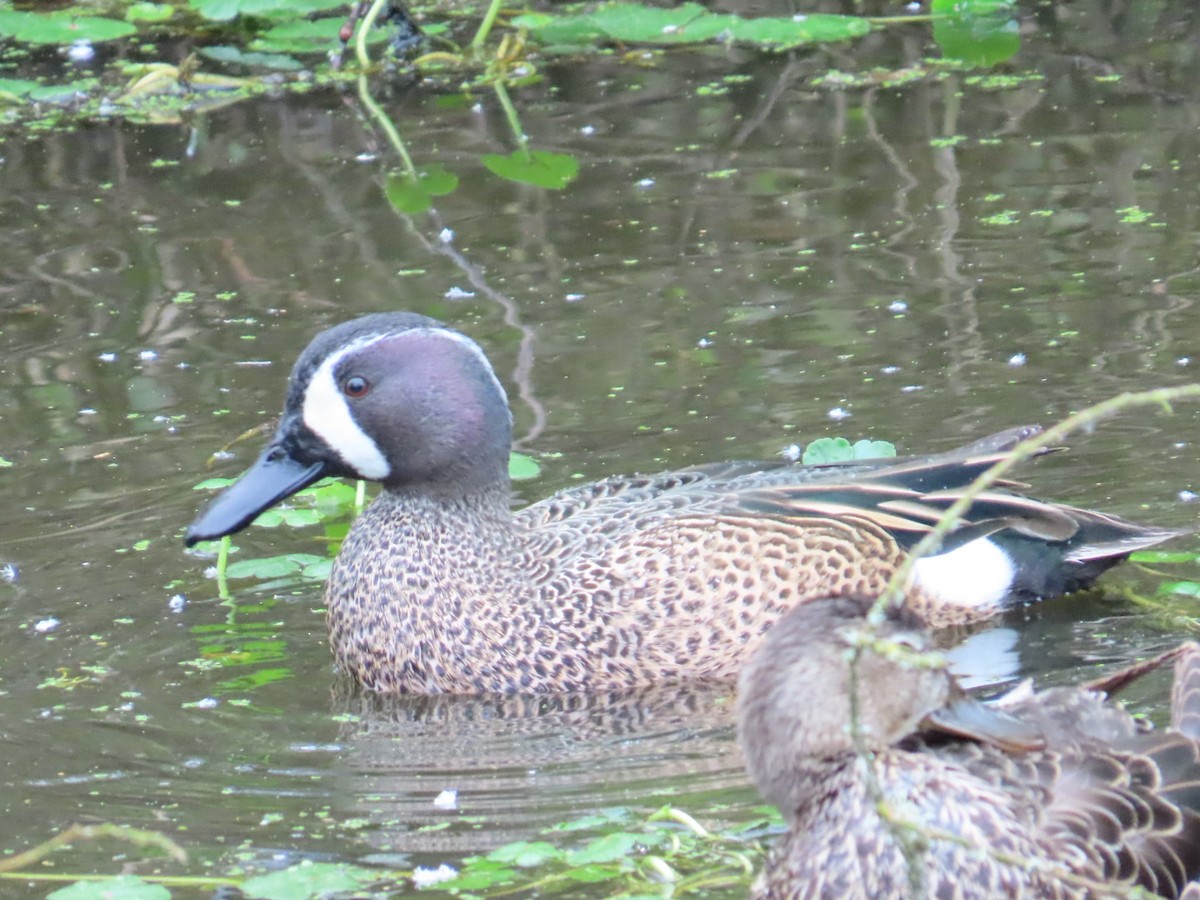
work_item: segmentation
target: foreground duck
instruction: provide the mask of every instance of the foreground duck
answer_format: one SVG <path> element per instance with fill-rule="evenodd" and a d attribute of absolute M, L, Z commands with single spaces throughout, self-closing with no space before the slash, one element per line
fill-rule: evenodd
<path fill-rule="evenodd" d="M 738 695 L 739 735 L 751 774 L 764 796 L 779 807 L 790 825 L 751 894 L 760 900 L 804 898 L 997 897 L 1105 897 L 1126 896 L 1199 897 L 1200 850 L 1200 645 L 1189 643 L 1153 662 L 1177 659 L 1170 729 L 1150 732 L 1121 709 L 1105 702 L 1105 693 L 1140 673 L 1129 671 L 1082 689 L 1062 688 L 1035 694 L 1024 685 L 989 708 L 963 697 L 944 668 L 912 653 L 924 649 L 927 636 L 908 613 L 893 611 L 882 625 L 868 631 L 863 600 L 817 599 L 792 611 L 771 629 L 741 676 Z M 857 750 L 849 727 L 852 694 L 856 697 L 860 738 Z M 856 676 L 852 683 L 850 658 L 857 652 Z"/>
<path fill-rule="evenodd" d="M 567 490 L 513 513 L 508 472 L 512 422 L 505 393 L 483 351 L 472 340 L 423 315 L 392 313 L 365 316 L 324 331 L 303 351 L 291 374 L 283 416 L 273 440 L 242 478 L 216 498 L 187 530 L 187 545 L 239 531 L 264 510 L 327 475 L 379 481 L 384 489 L 351 527 L 325 589 L 331 645 L 339 664 L 365 687 L 381 692 L 472 693 L 628 688 L 669 680 L 736 677 L 748 649 L 789 608 L 809 598 L 834 593 L 878 593 L 912 546 L 969 482 L 1031 430 L 1009 431 L 953 452 L 928 457 L 816 466 L 775 463 L 721 463 L 649 476 L 618 477 Z M 1174 536 L 1173 532 L 998 490 L 981 497 L 940 554 L 918 562 L 908 601 L 928 624 L 980 621 L 1014 600 L 1061 594 L 1080 588 L 1131 552 Z"/>

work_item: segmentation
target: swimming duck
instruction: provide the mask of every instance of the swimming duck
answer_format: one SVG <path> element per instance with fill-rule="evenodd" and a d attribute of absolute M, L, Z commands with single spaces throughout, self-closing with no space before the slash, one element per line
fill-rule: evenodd
<path fill-rule="evenodd" d="M 751 896 L 760 900 L 927 897 L 985 898 L 1126 897 L 1135 886 L 1162 897 L 1177 898 L 1200 876 L 1200 645 L 1191 642 L 1139 666 L 1080 688 L 1059 688 L 1035 694 L 1027 683 L 987 707 L 962 695 L 942 664 L 926 652 L 928 634 L 908 611 L 892 609 L 879 625 L 867 626 L 868 601 L 823 597 L 795 608 L 770 629 L 740 677 L 737 703 L 739 736 L 748 769 L 765 798 L 779 807 L 790 828 L 772 852 Z M 1177 660 L 1170 728 L 1153 732 L 1106 699 L 1106 693 L 1170 658 Z M 852 703 L 857 710 L 857 735 L 850 727 Z M 1200 885 L 1192 884 L 1188 898 L 1200 897 Z"/>
<path fill-rule="evenodd" d="M 351 527 L 334 564 L 325 594 L 331 647 L 340 666 L 367 689 L 383 692 L 477 693 L 631 688 L 669 680 L 736 677 L 747 650 L 787 609 L 808 598 L 833 593 L 878 593 L 911 547 L 971 480 L 1031 430 L 1014 429 L 952 452 L 925 457 L 815 466 L 742 462 L 710 464 L 649 476 L 615 477 L 567 490 L 513 512 L 508 471 L 512 422 L 505 392 L 480 346 L 464 335 L 428 317 L 400 312 L 366 315 L 317 334 L 293 367 L 279 429 L 256 462 L 199 515 L 185 534 L 188 546 L 238 531 L 269 507 L 327 475 L 381 481 L 383 490 Z M 937 625 L 983 620 L 1014 600 L 1075 591 L 1131 552 L 1176 534 L 998 489 L 981 497 L 938 555 L 919 561 L 908 600 L 927 622 Z"/>

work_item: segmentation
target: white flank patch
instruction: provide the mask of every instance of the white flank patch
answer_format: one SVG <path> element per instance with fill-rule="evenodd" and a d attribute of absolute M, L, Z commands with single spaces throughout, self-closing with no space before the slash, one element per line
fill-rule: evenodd
<path fill-rule="evenodd" d="M 313 375 L 305 392 L 302 415 L 305 425 L 337 453 L 346 464 L 365 479 L 381 480 L 389 474 L 390 468 L 385 457 L 374 440 L 367 435 L 357 423 L 334 376 L 334 370 L 343 358 L 382 338 L 387 335 L 374 335 L 369 338 L 353 342 L 325 358 Z"/>
<path fill-rule="evenodd" d="M 922 558 L 915 563 L 914 582 L 921 590 L 945 603 L 959 606 L 983 608 L 999 604 L 1009 592 L 1014 579 L 1015 572 L 1013 563 L 1003 550 L 988 538 L 978 538 L 952 551 Z"/>

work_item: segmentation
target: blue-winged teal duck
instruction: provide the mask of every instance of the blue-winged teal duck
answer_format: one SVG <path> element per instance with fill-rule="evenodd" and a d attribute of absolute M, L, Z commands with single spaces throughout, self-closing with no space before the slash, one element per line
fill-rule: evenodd
<path fill-rule="evenodd" d="M 831 593 L 877 593 L 914 543 L 965 485 L 1028 432 L 1014 430 L 940 456 L 806 467 L 781 463 L 720 463 L 649 476 L 618 477 L 569 489 L 515 512 L 510 507 L 511 416 L 504 389 L 477 343 L 432 319 L 409 313 L 367 315 L 320 333 L 301 355 L 291 374 L 283 416 L 273 440 L 242 478 L 215 499 L 187 530 L 187 544 L 239 531 L 263 510 L 326 475 L 378 480 L 384 489 L 352 526 L 333 567 L 326 593 L 331 646 L 341 666 L 365 687 L 383 692 L 468 693 L 623 688 L 682 678 L 735 678 L 748 648 L 782 613 L 804 599 Z M 1133 551 L 1174 535 L 1104 515 L 996 490 L 979 499 L 941 554 L 918 562 L 909 602 L 933 625 L 980 620 L 1014 599 L 1072 592 Z"/>
<path fill-rule="evenodd" d="M 961 898 L 1127 896 L 1134 885 L 1159 896 L 1177 898 L 1200 871 L 1200 645 L 1189 643 L 1150 662 L 1088 685 L 1034 693 L 1027 683 L 987 706 L 964 696 L 937 657 L 923 652 L 928 635 L 907 611 L 891 611 L 882 623 L 868 628 L 865 600 L 821 598 L 797 607 L 773 626 L 742 673 L 738 695 L 739 734 L 749 771 L 766 799 L 778 806 L 790 825 L 751 893 L 759 899 L 949 897 Z M 1170 729 L 1149 731 L 1104 695 L 1169 658 L 1177 660 Z M 852 708 L 857 710 L 857 735 L 850 728 Z"/>

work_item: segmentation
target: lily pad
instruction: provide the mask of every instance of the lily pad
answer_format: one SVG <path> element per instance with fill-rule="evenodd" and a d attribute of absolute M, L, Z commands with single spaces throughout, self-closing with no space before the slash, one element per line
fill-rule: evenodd
<path fill-rule="evenodd" d="M 509 155 L 487 154 L 482 157 L 483 164 L 495 174 L 508 180 L 550 189 L 563 189 L 577 176 L 579 167 L 577 160 L 572 155 L 536 150 L 518 150 Z"/>
<path fill-rule="evenodd" d="M 292 56 L 283 54 L 248 52 L 238 47 L 227 45 L 200 48 L 199 53 L 208 58 L 219 62 L 250 67 L 265 68 L 288 71 L 303 69 L 303 64 Z"/>
<path fill-rule="evenodd" d="M 822 464 L 896 456 L 895 447 L 890 442 L 862 440 L 852 444 L 845 438 L 837 438 L 823 438 L 813 441 L 806 447 L 801 460 L 805 464 Z"/>
<path fill-rule="evenodd" d="M 125 11 L 126 20 L 145 22 L 161 22 L 170 18 L 174 13 L 174 8 L 170 5 L 165 3 L 143 2 L 137 2 L 130 5 Z"/>
<path fill-rule="evenodd" d="M 987 67 L 1008 60 L 1018 52 L 1020 47 L 1019 25 L 1012 0 L 933 0 L 932 9 L 934 15 L 933 36 L 946 58 L 958 60 L 973 66 Z"/>
<path fill-rule="evenodd" d="M 100 881 L 80 881 L 54 891 L 47 895 L 47 900 L 170 900 L 170 891 L 161 885 L 150 883 L 132 875 L 121 875 L 113 878 Z"/>
<path fill-rule="evenodd" d="M 312 897 L 340 894 L 358 894 L 361 888 L 378 880 L 377 874 L 369 870 L 344 864 L 305 862 L 283 870 L 247 880 L 240 887 L 245 896 L 265 900 L 307 900 Z"/>
<path fill-rule="evenodd" d="M 800 15 L 792 17 L 763 17 L 748 19 L 735 15 L 711 13 L 695 2 L 668 8 L 649 7 L 638 3 L 619 2 L 601 6 L 588 13 L 558 16 L 540 13 L 518 16 L 513 22 L 514 26 L 526 29 L 540 41 L 555 45 L 586 45 L 605 40 L 623 43 L 668 45 L 724 40 L 756 44 L 767 49 L 782 49 L 806 44 L 839 41 L 861 36 L 872 30 L 871 23 L 866 18 L 826 14 Z"/>
<path fill-rule="evenodd" d="M 537 477 L 540 472 L 540 465 L 536 460 L 525 454 L 512 452 L 509 459 L 509 477 L 514 480 L 529 480 Z"/>
<path fill-rule="evenodd" d="M 0 10 L 0 34 L 26 43 L 68 45 L 77 41 L 87 41 L 95 43 L 122 38 L 136 33 L 136 27 L 128 22 L 99 17 L 72 15 L 68 12 L 40 13 L 10 10 Z"/>

